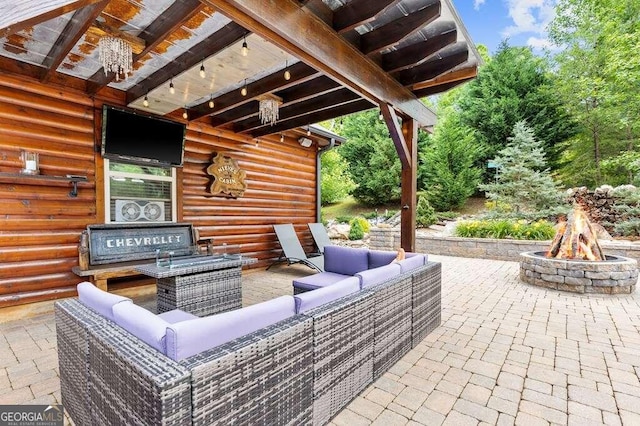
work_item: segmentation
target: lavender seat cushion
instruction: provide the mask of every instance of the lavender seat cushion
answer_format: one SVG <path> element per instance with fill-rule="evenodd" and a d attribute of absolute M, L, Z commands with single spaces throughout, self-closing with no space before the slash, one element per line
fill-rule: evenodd
<path fill-rule="evenodd" d="M 77 290 L 80 302 L 99 313 L 103 316 L 113 321 L 114 321 L 113 308 L 116 305 L 122 302 L 131 302 L 131 299 L 101 290 L 91 283 L 87 282 L 83 282 L 77 285 Z"/>
<path fill-rule="evenodd" d="M 344 279 L 349 277 L 349 276 L 332 272 L 323 272 L 312 275 L 295 279 L 293 282 L 293 287 L 304 290 L 313 290 L 324 287 L 330 286 Z"/>
<path fill-rule="evenodd" d="M 393 278 L 401 274 L 401 266 L 396 262 L 390 264 L 367 270 L 357 273 L 356 276 L 361 280 L 361 288 L 365 288 L 371 286 L 376 285 Z"/>
<path fill-rule="evenodd" d="M 398 253 L 394 251 L 369 250 L 368 257 L 368 269 L 378 268 L 378 267 L 387 265 L 396 259 Z"/>
<path fill-rule="evenodd" d="M 325 271 L 340 274 L 352 276 L 361 271 L 368 269 L 368 254 L 369 250 L 365 248 L 354 248 L 331 245 L 325 247 L 324 255 Z"/>
<path fill-rule="evenodd" d="M 360 280 L 356 277 L 348 277 L 329 286 L 320 288 L 300 294 L 294 296 L 295 300 L 296 313 L 301 314 L 309 310 L 342 297 L 360 290 Z"/>
<path fill-rule="evenodd" d="M 403 260 L 398 262 L 402 269 L 402 273 L 405 273 L 421 266 L 425 265 L 426 261 L 426 257 L 422 254 L 412 253 L 407 253 L 406 258 Z"/>
<path fill-rule="evenodd" d="M 165 341 L 166 331 L 170 323 L 147 310 L 131 302 L 129 303 L 119 303 L 113 307 L 115 322 L 123 328 L 143 341 L 164 354 L 166 353 L 166 346 Z"/>
<path fill-rule="evenodd" d="M 156 315 L 171 324 L 177 323 L 183 321 L 199 318 L 197 316 L 188 312 L 183 311 L 179 309 L 175 309 L 170 311 L 169 311 Z"/>
<path fill-rule="evenodd" d="M 177 361 L 218 346 L 242 336 L 295 315 L 295 302 L 293 296 L 283 296 L 265 302 L 249 306 L 244 308 L 215 315 L 181 322 L 169 325 L 166 332 L 166 355 Z"/>

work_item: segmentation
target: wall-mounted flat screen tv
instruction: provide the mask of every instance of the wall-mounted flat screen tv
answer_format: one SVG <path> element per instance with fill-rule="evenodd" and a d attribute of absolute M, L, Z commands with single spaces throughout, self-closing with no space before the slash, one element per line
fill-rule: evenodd
<path fill-rule="evenodd" d="M 186 128 L 184 124 L 160 118 L 143 115 L 105 105 L 103 109 L 102 154 L 105 158 L 115 159 L 134 163 L 169 167 L 170 166 L 182 166 L 185 134 Z"/>

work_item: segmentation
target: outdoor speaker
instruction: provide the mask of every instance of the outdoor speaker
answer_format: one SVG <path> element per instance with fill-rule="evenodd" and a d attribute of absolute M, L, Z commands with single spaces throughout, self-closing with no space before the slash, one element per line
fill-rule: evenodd
<path fill-rule="evenodd" d="M 301 137 L 298 141 L 300 144 L 302 146 L 306 148 L 306 147 L 310 147 L 312 144 L 312 140 L 304 137 Z"/>

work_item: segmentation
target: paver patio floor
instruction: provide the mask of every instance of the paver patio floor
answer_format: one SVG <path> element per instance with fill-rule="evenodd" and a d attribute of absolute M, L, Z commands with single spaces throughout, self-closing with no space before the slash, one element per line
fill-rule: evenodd
<path fill-rule="evenodd" d="M 519 263 L 493 260 L 430 256 L 431 260 L 442 261 L 442 325 L 360 395 L 332 420 L 333 425 L 463 425 L 492 424 L 543 425 L 549 424 L 574 425 L 640 425 L 640 295 L 577 295 L 529 286 L 518 281 Z M 36 308 L 14 308 L 0 309 L 0 404 L 60 403 L 54 318 L 49 302 Z M 310 274 L 310 269 L 300 266 L 245 273 L 243 277 L 244 304 L 250 304 L 291 292 L 291 278 Z M 132 295 L 135 301 L 146 306 L 154 305 L 153 285 Z M 26 318 L 21 318 L 25 311 L 31 314 Z"/>

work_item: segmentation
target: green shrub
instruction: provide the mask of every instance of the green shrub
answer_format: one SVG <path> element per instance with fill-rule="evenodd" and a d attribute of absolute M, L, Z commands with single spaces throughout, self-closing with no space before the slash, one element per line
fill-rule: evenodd
<path fill-rule="evenodd" d="M 613 228 L 615 233 L 619 235 L 627 237 L 634 236 L 640 236 L 640 219 L 636 218 L 621 222 L 615 224 Z"/>
<path fill-rule="evenodd" d="M 352 220 L 357 220 L 359 223 L 364 232 L 367 233 L 370 231 L 370 223 L 363 217 L 356 217 Z"/>
<path fill-rule="evenodd" d="M 363 238 L 365 233 L 360 220 L 357 220 L 360 218 L 354 218 L 350 223 L 349 239 L 352 240 L 359 240 Z"/>
<path fill-rule="evenodd" d="M 445 212 L 436 212 L 436 215 L 439 220 L 452 220 L 456 218 L 460 215 L 458 212 L 451 211 L 447 211 Z"/>
<path fill-rule="evenodd" d="M 369 219 L 376 219 L 378 215 L 377 212 L 373 211 L 373 212 L 364 213 L 363 216 L 364 218 Z"/>
<path fill-rule="evenodd" d="M 504 220 L 475 220 L 473 221 L 462 221 L 457 224 L 455 231 L 455 235 L 460 237 L 481 238 L 509 239 L 528 240 L 545 240 L 552 239 L 555 234 L 555 228 L 550 222 L 542 220 L 531 223 L 521 220 L 516 221 Z"/>
<path fill-rule="evenodd" d="M 388 219 L 394 216 L 398 211 L 396 210 L 387 210 L 383 216 L 386 219 Z"/>
<path fill-rule="evenodd" d="M 337 223 L 350 223 L 353 219 L 355 217 L 351 216 L 337 216 L 335 220 L 336 220 Z"/>
<path fill-rule="evenodd" d="M 423 227 L 427 227 L 436 223 L 437 221 L 437 217 L 433 208 L 428 202 L 426 197 L 420 196 L 418 199 L 416 213 L 416 221 L 417 225 Z"/>

